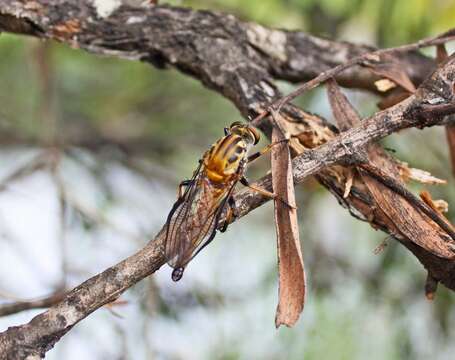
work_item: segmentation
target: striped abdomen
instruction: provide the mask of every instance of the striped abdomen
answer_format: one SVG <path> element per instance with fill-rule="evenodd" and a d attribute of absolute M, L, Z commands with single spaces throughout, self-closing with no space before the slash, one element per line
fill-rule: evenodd
<path fill-rule="evenodd" d="M 229 180 L 231 176 L 236 174 L 242 161 L 245 157 L 247 150 L 247 145 L 242 137 L 236 134 L 229 134 L 216 142 L 206 154 L 204 157 L 204 166 L 207 176 L 211 181 L 219 183 Z"/>

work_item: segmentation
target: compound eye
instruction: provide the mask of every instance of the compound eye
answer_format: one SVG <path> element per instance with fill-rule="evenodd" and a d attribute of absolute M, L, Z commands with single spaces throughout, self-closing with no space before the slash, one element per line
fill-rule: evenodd
<path fill-rule="evenodd" d="M 233 122 L 230 126 L 230 129 L 235 128 L 233 127 L 243 126 L 242 122 L 238 121 Z"/>
<path fill-rule="evenodd" d="M 249 130 L 252 134 L 254 138 L 254 145 L 255 145 L 259 142 L 260 138 L 260 134 L 258 130 L 256 128 L 252 127 L 248 127 Z"/>

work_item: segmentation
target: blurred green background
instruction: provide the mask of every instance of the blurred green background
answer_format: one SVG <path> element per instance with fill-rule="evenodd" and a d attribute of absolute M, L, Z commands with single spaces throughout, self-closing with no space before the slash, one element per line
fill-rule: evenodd
<path fill-rule="evenodd" d="M 53 170 L 46 168 L 24 174 L 2 188 L 0 196 L 0 301 L 45 295 L 61 285 L 69 288 L 131 253 L 153 236 L 164 222 L 180 180 L 189 176 L 203 152 L 222 134 L 222 129 L 240 116 L 234 106 L 193 79 L 172 70 L 157 70 L 146 64 L 90 55 L 61 45 L 2 33 L 0 37 L 0 146 L 1 180 L 59 146 L 64 148 Z M 192 263 L 180 284 L 171 283 L 168 268 L 135 286 L 124 297 L 129 303 L 109 311 L 101 309 L 77 326 L 48 354 L 49 359 L 362 359 L 454 359 L 455 314 L 453 293 L 441 287 L 434 302 L 430 303 L 424 298 L 425 271 L 415 259 L 392 239 L 378 256 L 372 252 L 387 236 L 352 218 L 327 191 L 311 180 L 298 188 L 302 243 L 309 285 L 309 300 L 296 328 L 274 330 L 274 315 L 277 298 L 276 250 L 270 203 L 232 226 Z M 301 29 L 314 35 L 386 47 L 407 43 L 448 30 L 455 25 L 455 1 L 280 0 L 244 1 L 237 0 L 168 1 L 175 5 L 229 12 L 242 19 L 280 28 Z M 385 145 L 396 150 L 396 157 L 448 180 L 448 185 L 429 188 L 434 198 L 455 203 L 454 181 L 450 172 L 443 128 L 404 131 L 385 140 Z M 299 101 L 306 109 L 332 119 L 323 89 Z M 373 112 L 378 99 L 369 93 L 345 91 L 363 115 Z M 0 329 L 29 320 L 37 310 L 0 318 Z M 269 168 L 266 158 L 250 169 L 250 179 L 263 175 Z M 279 83 L 285 93 L 293 86 Z M 447 216 L 455 222 L 453 209 Z M 413 191 L 424 187 L 411 184 Z"/>

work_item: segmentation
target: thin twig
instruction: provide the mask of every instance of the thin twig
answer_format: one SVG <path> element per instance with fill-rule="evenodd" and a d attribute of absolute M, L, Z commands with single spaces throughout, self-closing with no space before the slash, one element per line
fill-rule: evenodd
<path fill-rule="evenodd" d="M 382 49 L 367 53 L 365 53 L 351 59 L 344 63 L 334 67 L 320 74 L 311 80 L 308 81 L 287 95 L 274 102 L 265 110 L 250 122 L 254 126 L 258 126 L 261 120 L 271 114 L 272 109 L 278 112 L 281 110 L 282 106 L 288 103 L 305 92 L 317 87 L 318 85 L 335 76 L 341 72 L 353 66 L 362 64 L 364 62 L 378 61 L 381 55 L 399 52 L 415 51 L 421 48 L 443 44 L 455 40 L 454 29 L 434 37 L 430 37 L 414 43 L 386 49 Z"/>
<path fill-rule="evenodd" d="M 46 308 L 56 304 L 60 302 L 65 296 L 65 291 L 60 289 L 55 292 L 45 297 L 39 299 L 18 301 L 12 303 L 2 304 L 0 306 L 0 317 L 9 315 L 17 313 L 22 311 L 34 309 Z"/>
<path fill-rule="evenodd" d="M 34 173 L 35 172 L 44 168 L 49 164 L 46 152 L 39 154 L 23 165 L 14 171 L 5 178 L 0 182 L 0 191 L 6 190 L 10 184 Z"/>

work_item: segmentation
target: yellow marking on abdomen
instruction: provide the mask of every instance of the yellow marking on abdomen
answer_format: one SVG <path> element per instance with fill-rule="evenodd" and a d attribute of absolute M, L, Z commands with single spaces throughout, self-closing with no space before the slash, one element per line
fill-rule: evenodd
<path fill-rule="evenodd" d="M 204 165 L 209 179 L 215 182 L 222 182 L 229 179 L 237 170 L 241 161 L 244 157 L 246 151 L 244 141 L 239 135 L 231 134 L 222 138 L 214 144 L 208 153 L 204 161 Z"/>

